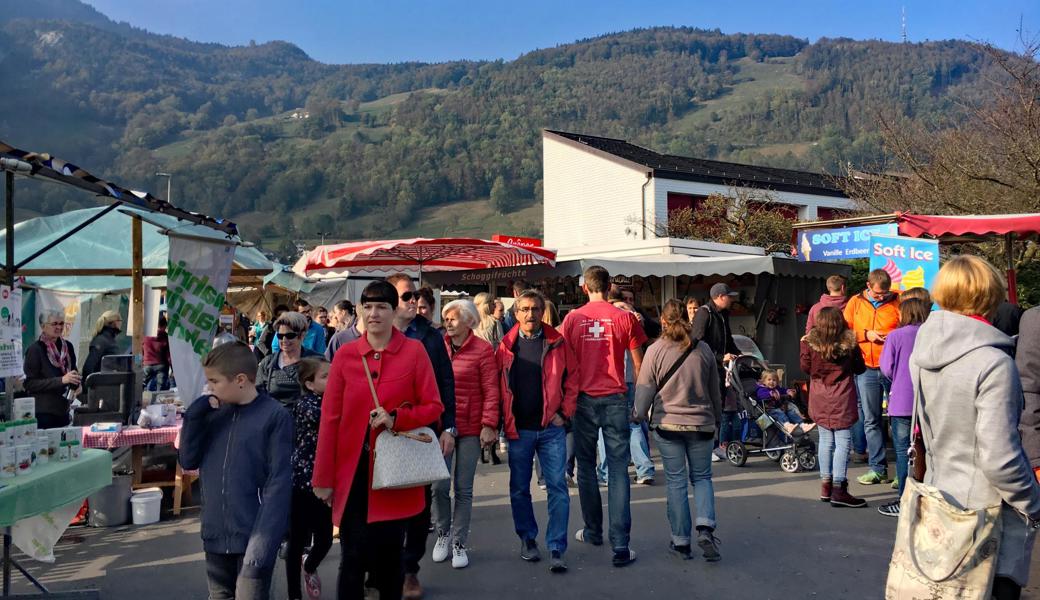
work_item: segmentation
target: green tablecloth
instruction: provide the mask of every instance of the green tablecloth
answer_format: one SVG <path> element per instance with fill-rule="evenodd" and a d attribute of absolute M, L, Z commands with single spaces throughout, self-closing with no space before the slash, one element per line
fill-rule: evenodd
<path fill-rule="evenodd" d="M 110 484 L 112 479 L 112 461 L 110 452 L 102 450 L 84 449 L 79 460 L 65 462 L 52 462 L 34 467 L 30 474 L 0 480 L 0 527 L 7 527 L 22 519 L 38 515 L 83 499 L 98 490 Z"/>

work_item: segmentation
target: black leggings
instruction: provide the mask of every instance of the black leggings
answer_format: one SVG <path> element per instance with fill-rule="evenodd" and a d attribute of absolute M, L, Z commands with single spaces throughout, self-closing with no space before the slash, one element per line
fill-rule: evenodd
<path fill-rule="evenodd" d="M 1005 577 L 995 577 L 992 590 L 994 600 L 1020 600 L 1022 588 L 1011 579 Z"/>
<path fill-rule="evenodd" d="M 302 565 L 306 572 L 314 573 L 331 548 L 333 542 L 331 513 L 331 508 L 318 498 L 309 490 L 305 491 L 293 488 L 286 561 L 287 589 L 289 600 L 299 600 L 303 597 L 301 589 L 301 567 L 302 555 L 306 547 L 310 544 L 310 549 L 306 563 Z"/>
<path fill-rule="evenodd" d="M 361 456 L 340 524 L 341 559 L 338 586 L 338 598 L 342 600 L 365 600 L 364 577 L 366 570 L 370 572 L 381 600 L 401 600 L 404 577 L 402 566 L 402 555 L 406 524 L 405 520 L 385 521 L 373 523 L 367 523 L 368 503 L 368 452 L 364 451 Z"/>

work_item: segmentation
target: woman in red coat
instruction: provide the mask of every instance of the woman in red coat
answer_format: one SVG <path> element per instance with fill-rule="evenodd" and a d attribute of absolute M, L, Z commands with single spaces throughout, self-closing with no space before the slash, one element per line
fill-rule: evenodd
<path fill-rule="evenodd" d="M 377 435 L 385 428 L 401 431 L 417 428 L 436 421 L 443 410 L 431 364 L 425 349 L 419 342 L 408 339 L 393 327 L 394 312 L 398 304 L 398 294 L 392 285 L 382 281 L 369 284 L 362 293 L 361 307 L 367 326 L 365 336 L 340 348 L 335 355 L 324 396 L 313 478 L 314 493 L 332 506 L 334 523 L 339 525 L 342 548 L 338 592 L 340 599 L 362 600 L 364 596 L 364 575 L 366 568 L 371 571 L 383 600 L 401 599 L 403 585 L 402 552 L 407 519 L 421 512 L 425 504 L 423 487 L 388 490 L 371 490 L 371 474 Z M 368 362 L 381 407 L 376 409 L 367 384 L 363 360 Z"/>
<path fill-rule="evenodd" d="M 490 343 L 474 334 L 474 330 L 480 323 L 480 316 L 474 303 L 469 300 L 454 300 L 442 308 L 442 322 L 446 330 L 445 345 L 452 362 L 455 382 L 457 438 L 454 453 L 455 462 L 454 477 L 455 506 L 453 515 L 449 494 L 452 483 L 449 479 L 433 484 L 433 505 L 438 538 L 431 555 L 434 562 L 443 562 L 451 555 L 453 568 L 463 568 L 469 565 L 466 543 L 470 525 L 474 477 L 482 446 L 496 444 L 499 412 L 498 370 L 494 352 Z"/>

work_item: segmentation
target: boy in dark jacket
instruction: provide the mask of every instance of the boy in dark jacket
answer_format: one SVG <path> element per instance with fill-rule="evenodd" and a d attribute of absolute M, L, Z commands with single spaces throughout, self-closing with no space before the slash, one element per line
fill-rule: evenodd
<path fill-rule="evenodd" d="M 255 387 L 256 360 L 249 348 L 241 343 L 228 343 L 217 347 L 204 358 L 203 365 L 210 392 L 194 401 L 186 413 L 181 434 L 180 463 L 185 470 L 199 469 L 201 484 L 207 493 L 202 507 L 202 532 L 210 599 L 268 599 L 278 548 L 285 534 L 290 512 L 291 482 L 292 418 L 281 404 Z"/>

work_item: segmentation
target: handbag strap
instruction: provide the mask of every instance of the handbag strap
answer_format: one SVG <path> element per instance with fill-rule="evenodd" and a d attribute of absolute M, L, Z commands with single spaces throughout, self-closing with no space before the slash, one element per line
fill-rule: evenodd
<path fill-rule="evenodd" d="M 379 409 L 380 405 L 374 385 L 373 379 L 365 356 L 362 356 L 362 361 L 367 381 L 375 407 Z"/>
<path fill-rule="evenodd" d="M 672 377 L 691 354 L 699 340 L 691 340 L 691 343 L 683 353 L 672 365 L 669 369 L 658 382 L 658 391 L 665 386 L 665 385 Z"/>

